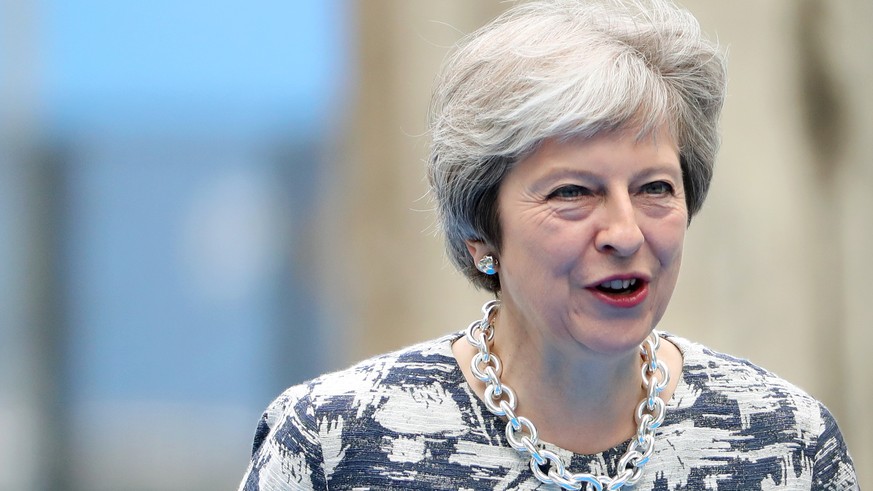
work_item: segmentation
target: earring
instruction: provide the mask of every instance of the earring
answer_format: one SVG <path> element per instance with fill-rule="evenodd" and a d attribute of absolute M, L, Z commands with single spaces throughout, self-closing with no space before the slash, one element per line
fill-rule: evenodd
<path fill-rule="evenodd" d="M 477 262 L 476 266 L 479 271 L 487 275 L 492 275 L 496 274 L 496 270 L 497 260 L 491 255 L 486 255 Z"/>

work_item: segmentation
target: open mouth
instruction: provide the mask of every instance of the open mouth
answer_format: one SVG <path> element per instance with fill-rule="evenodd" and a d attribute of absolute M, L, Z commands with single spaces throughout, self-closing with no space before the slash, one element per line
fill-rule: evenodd
<path fill-rule="evenodd" d="M 629 279 L 618 279 L 607 281 L 596 286 L 595 289 L 600 292 L 610 295 L 630 295 L 638 291 L 644 285 L 643 281 L 636 278 Z"/>

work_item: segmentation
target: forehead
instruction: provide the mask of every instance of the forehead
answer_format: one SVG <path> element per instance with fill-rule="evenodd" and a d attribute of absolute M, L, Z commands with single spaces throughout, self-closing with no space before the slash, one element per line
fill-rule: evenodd
<path fill-rule="evenodd" d="M 582 133 L 563 135 L 545 139 L 543 143 L 550 141 L 554 143 L 570 142 L 583 143 L 590 141 L 610 141 L 616 143 L 643 145 L 664 145 L 674 147 L 678 153 L 679 145 L 674 128 L 670 125 L 662 123 L 655 125 L 627 125 L 614 128 L 608 128 L 592 133 Z"/>
<path fill-rule="evenodd" d="M 544 140 L 530 153 L 518 161 L 515 167 L 520 171 L 512 174 L 539 174 L 547 172 L 581 172 L 595 174 L 619 171 L 633 173 L 651 169 L 681 172 L 678 145 L 670 132 L 664 131 L 652 132 L 644 134 L 632 130 L 600 133 L 589 137 L 574 136 L 569 138 L 549 138 Z"/>

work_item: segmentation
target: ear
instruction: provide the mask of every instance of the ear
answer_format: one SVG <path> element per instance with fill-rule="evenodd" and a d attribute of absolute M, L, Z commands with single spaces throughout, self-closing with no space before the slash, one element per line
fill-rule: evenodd
<path fill-rule="evenodd" d="M 465 243 L 470 254 L 474 264 L 478 261 L 484 256 L 492 252 L 492 248 L 482 241 L 476 240 L 466 240 Z"/>

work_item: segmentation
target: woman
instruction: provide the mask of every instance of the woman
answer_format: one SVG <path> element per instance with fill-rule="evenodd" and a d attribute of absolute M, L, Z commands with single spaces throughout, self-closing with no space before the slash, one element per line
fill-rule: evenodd
<path fill-rule="evenodd" d="M 545 2 L 519 5 L 466 39 L 447 62 L 434 95 L 431 130 L 433 141 L 428 171 L 452 261 L 473 283 L 496 294 L 466 331 L 383 356 L 289 389 L 268 408 L 256 434 L 252 461 L 241 490 L 310 489 L 857 489 L 854 469 L 836 422 L 824 406 L 792 385 L 751 364 L 654 329 L 667 307 L 679 273 L 685 229 L 705 199 L 718 146 L 717 125 L 725 90 L 723 56 L 702 35 L 692 15 L 661 0 L 645 2 Z"/>

